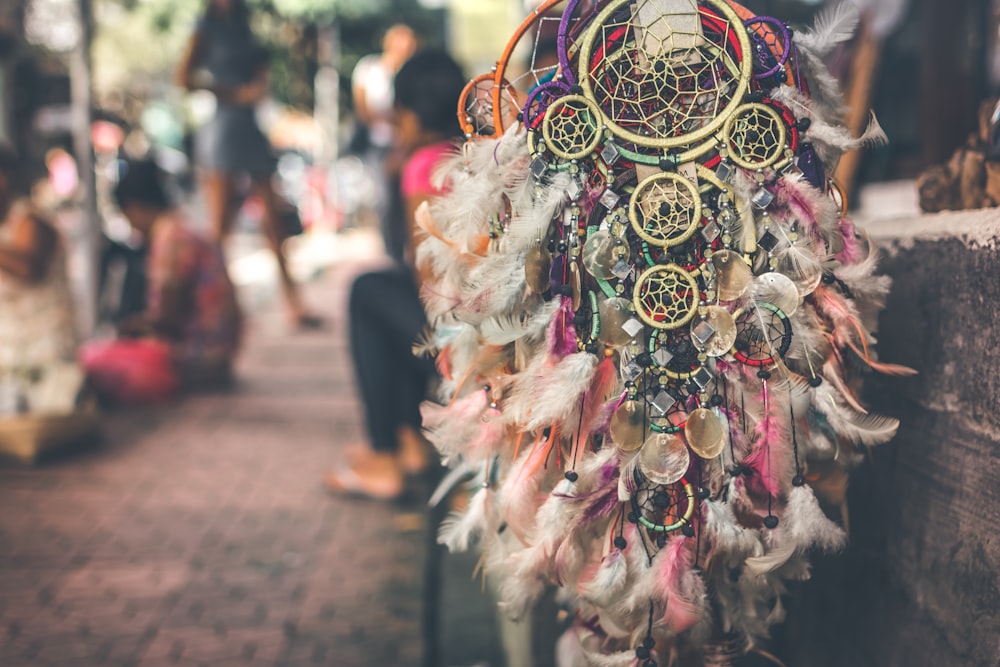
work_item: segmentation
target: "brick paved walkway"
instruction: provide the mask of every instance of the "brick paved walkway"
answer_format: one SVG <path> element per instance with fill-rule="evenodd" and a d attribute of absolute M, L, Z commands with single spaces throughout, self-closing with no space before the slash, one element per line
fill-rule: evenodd
<path fill-rule="evenodd" d="M 326 496 L 319 483 L 321 474 L 347 445 L 360 439 L 359 407 L 350 382 L 340 311 L 343 289 L 353 268 L 339 267 L 309 287 L 308 297 L 336 322 L 332 331 L 288 334 L 274 306 L 254 316 L 252 332 L 239 366 L 239 384 L 231 393 L 191 397 L 173 407 L 110 416 L 103 445 L 48 462 L 35 469 L 0 467 L 0 666 L 135 667 L 222 665 L 312 666 L 419 665 L 422 652 L 420 629 L 422 568 L 426 554 L 425 514 L 421 506 L 403 508 Z M 500 664 L 490 607 L 469 578 L 473 563 L 465 559 L 446 562 L 443 665 Z"/>

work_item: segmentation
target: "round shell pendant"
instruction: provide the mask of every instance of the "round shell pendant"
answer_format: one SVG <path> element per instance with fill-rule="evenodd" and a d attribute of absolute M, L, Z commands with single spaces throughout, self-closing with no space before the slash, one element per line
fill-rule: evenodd
<path fill-rule="evenodd" d="M 751 269 L 738 253 L 730 250 L 722 250 L 714 254 L 711 259 L 716 273 L 716 287 L 718 298 L 722 301 L 732 301 L 738 299 L 744 294 L 752 279 Z"/>
<path fill-rule="evenodd" d="M 572 261 L 569 265 L 568 270 L 568 283 L 571 289 L 571 293 L 572 307 L 574 311 L 578 311 L 581 307 L 583 294 L 582 289 L 582 284 L 579 266 L 576 261 Z"/>
<path fill-rule="evenodd" d="M 525 259 L 525 277 L 527 285 L 534 294 L 542 294 L 550 288 L 550 272 L 552 268 L 552 256 L 546 247 L 539 245 L 529 249 Z"/>
<path fill-rule="evenodd" d="M 714 459 L 721 454 L 725 446 L 725 430 L 721 418 L 711 410 L 699 407 L 688 415 L 685 430 L 685 438 L 692 451 L 703 459 Z"/>
<path fill-rule="evenodd" d="M 690 454 L 682 438 L 673 434 L 655 433 L 646 439 L 639 453 L 639 468 L 645 477 L 656 484 L 672 484 L 683 478 L 690 464 Z"/>
<path fill-rule="evenodd" d="M 629 246 L 613 236 L 607 230 L 602 230 L 590 235 L 584 246 L 583 253 L 583 264 L 586 271 L 595 278 L 601 280 L 610 280 L 615 277 L 614 268 L 620 261 L 628 262 L 630 255 Z"/>
<path fill-rule="evenodd" d="M 627 345 L 633 338 L 623 326 L 633 317 L 630 301 L 624 298 L 617 297 L 606 299 L 600 306 L 600 341 L 607 345 L 618 346 Z"/>
<path fill-rule="evenodd" d="M 759 276 L 754 280 L 753 293 L 756 300 L 772 303 L 789 317 L 797 310 L 801 300 L 800 292 L 794 281 L 783 273 L 769 272 Z"/>
<path fill-rule="evenodd" d="M 620 450 L 630 452 L 638 450 L 643 444 L 647 428 L 645 415 L 641 405 L 637 401 L 628 400 L 616 409 L 611 419 L 610 426 L 611 438 Z"/>
<path fill-rule="evenodd" d="M 706 310 L 704 317 L 693 322 L 691 328 L 691 336 L 692 342 L 697 349 L 710 357 L 720 357 L 730 352 L 736 340 L 738 331 L 734 317 L 729 311 L 720 306 L 708 306 Z"/>

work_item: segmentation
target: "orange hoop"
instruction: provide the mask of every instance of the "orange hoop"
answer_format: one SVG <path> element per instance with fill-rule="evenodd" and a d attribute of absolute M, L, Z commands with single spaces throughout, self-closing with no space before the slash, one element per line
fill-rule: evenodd
<path fill-rule="evenodd" d="M 537 7 L 518 27 L 505 47 L 494 73 L 494 87 L 493 91 L 494 107 L 494 121 L 499 135 L 503 134 L 509 126 L 508 119 L 503 119 L 501 111 L 501 92 L 507 80 L 505 75 L 511 56 L 522 38 L 550 9 L 567 0 L 547 0 Z M 516 100 L 521 101 L 517 96 L 517 91 L 510 89 Z"/>

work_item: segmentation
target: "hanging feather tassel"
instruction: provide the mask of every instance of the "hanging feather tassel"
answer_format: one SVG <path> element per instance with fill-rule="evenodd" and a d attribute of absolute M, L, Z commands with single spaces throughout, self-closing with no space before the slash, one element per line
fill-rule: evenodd
<path fill-rule="evenodd" d="M 586 580 L 578 584 L 577 589 L 582 598 L 600 607 L 610 606 L 622 593 L 627 585 L 628 573 L 627 561 L 622 550 L 614 549 L 605 557 L 590 577 L 582 577 Z"/>
<path fill-rule="evenodd" d="M 541 358 L 512 383 L 510 394 L 505 401 L 505 417 L 525 430 L 532 431 L 554 424 L 561 428 L 563 424 L 571 424 L 578 413 L 581 399 L 591 383 L 598 365 L 596 357 L 586 352 L 571 354 L 555 364 L 550 364 L 547 359 Z"/>
<path fill-rule="evenodd" d="M 463 512 L 453 513 L 442 521 L 439 531 L 438 543 L 447 546 L 451 552 L 466 552 L 473 543 L 495 531 L 496 522 L 493 505 L 493 491 L 487 487 L 481 487 L 470 499 L 468 508 Z"/>
<path fill-rule="evenodd" d="M 675 537 L 668 541 L 667 547 L 657 554 L 651 573 L 655 578 L 653 585 L 653 599 L 666 606 L 661 620 L 673 633 L 678 634 L 685 632 L 693 627 L 701 620 L 704 601 L 698 595 L 697 577 L 691 570 L 693 556 L 689 539 Z"/>
<path fill-rule="evenodd" d="M 841 528 L 828 519 L 822 510 L 811 488 L 803 485 L 792 488 L 782 518 L 782 534 L 801 550 L 816 548 L 826 552 L 838 551 L 846 545 L 847 535 Z"/>
<path fill-rule="evenodd" d="M 553 359 L 560 360 L 578 351 L 577 336 L 573 322 L 574 314 L 571 298 L 563 296 L 558 301 L 558 308 L 549 326 L 547 334 L 549 354 Z"/>
<path fill-rule="evenodd" d="M 860 19 L 860 13 L 857 7 L 850 2 L 845 0 L 822 10 L 817 17 L 812 28 L 796 35 L 795 40 L 796 44 L 811 51 L 819 56 L 828 55 L 837 45 L 849 40 L 853 37 L 856 32 Z"/>

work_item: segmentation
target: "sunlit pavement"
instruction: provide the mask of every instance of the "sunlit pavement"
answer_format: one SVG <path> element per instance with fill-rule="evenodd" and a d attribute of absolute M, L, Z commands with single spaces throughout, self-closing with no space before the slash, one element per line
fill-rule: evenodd
<path fill-rule="evenodd" d="M 328 496 L 319 484 L 323 471 L 336 463 L 347 446 L 361 439 L 360 408 L 352 387 L 343 328 L 342 303 L 351 274 L 377 261 L 377 244 L 368 233 L 304 241 L 293 253 L 297 274 L 314 279 L 306 287 L 306 298 L 330 322 L 326 331 L 290 332 L 262 255 L 255 252 L 253 239 L 232 254 L 243 300 L 252 312 L 248 340 L 238 367 L 239 382 L 227 393 L 189 397 L 174 406 L 108 415 L 102 444 L 45 462 L 35 469 L 0 467 L 0 665 L 100 666 L 219 665 L 419 665 L 421 654 L 422 571 L 427 543 L 425 513 L 419 501 L 405 507 Z M 490 604 L 469 579 L 475 559 L 449 560 L 445 565 L 442 643 L 444 665 L 499 664 Z"/>

